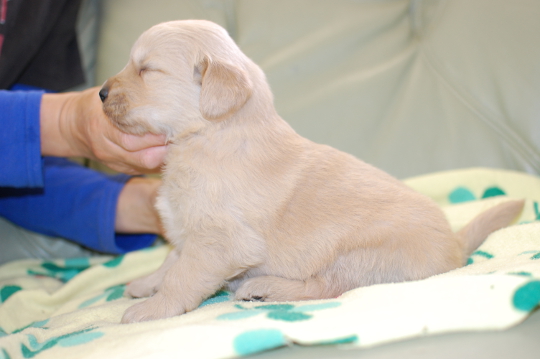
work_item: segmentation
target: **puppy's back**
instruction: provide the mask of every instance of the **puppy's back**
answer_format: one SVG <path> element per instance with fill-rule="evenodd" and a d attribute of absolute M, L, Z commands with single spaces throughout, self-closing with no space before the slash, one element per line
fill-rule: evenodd
<path fill-rule="evenodd" d="M 442 211 L 428 198 L 414 191 L 386 173 L 347 154 L 327 146 L 311 143 L 302 155 L 302 166 L 298 171 L 296 182 L 287 198 L 275 212 L 266 237 L 269 249 L 267 269 L 277 275 L 300 279 L 314 274 L 330 278 L 337 283 L 344 282 L 351 288 L 372 283 L 418 279 L 432 273 L 439 273 L 455 268 L 461 264 L 462 244 L 451 231 Z M 348 277 L 339 280 L 338 272 Z"/>

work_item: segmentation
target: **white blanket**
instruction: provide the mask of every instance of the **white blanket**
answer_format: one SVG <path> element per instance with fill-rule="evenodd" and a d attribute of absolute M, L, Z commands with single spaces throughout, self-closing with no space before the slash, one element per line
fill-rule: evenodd
<path fill-rule="evenodd" d="M 516 224 L 492 234 L 471 257 L 468 266 L 420 281 L 377 285 L 352 290 L 335 299 L 284 303 L 235 302 L 227 292 L 219 292 L 192 312 L 170 319 L 126 325 L 118 324 L 124 310 L 137 301 L 123 297 L 125 283 L 154 270 L 161 264 L 169 248 L 165 246 L 134 252 L 124 256 L 71 259 L 48 262 L 33 260 L 13 262 L 0 267 L 0 359 L 25 357 L 48 358 L 224 358 L 242 356 L 293 343 L 305 345 L 331 344 L 364 347 L 402 339 L 456 331 L 504 329 L 520 323 L 540 302 L 540 179 L 522 173 L 482 169 L 471 169 L 433 174 L 407 180 L 410 186 L 432 197 L 441 205 L 454 228 L 458 229 L 483 210 L 509 198 L 527 198 L 526 207 Z"/>

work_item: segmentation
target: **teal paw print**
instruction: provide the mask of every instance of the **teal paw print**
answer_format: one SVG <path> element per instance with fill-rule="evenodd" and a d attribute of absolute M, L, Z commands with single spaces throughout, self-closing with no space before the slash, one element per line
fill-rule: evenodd
<path fill-rule="evenodd" d="M 268 329 L 259 329 L 249 330 L 237 335 L 233 341 L 233 346 L 236 352 L 241 356 L 245 356 L 271 349 L 277 348 L 286 345 L 290 342 L 279 329 Z M 324 345 L 346 344 L 358 342 L 358 338 L 355 334 L 348 336 L 339 338 L 335 338 L 311 344 Z"/>
<path fill-rule="evenodd" d="M 21 344 L 21 353 L 24 358 L 31 358 L 43 352 L 56 346 L 69 347 L 85 344 L 103 336 L 104 332 L 94 331 L 94 328 L 89 328 L 49 339 L 41 343 L 37 339 L 34 335 L 27 335 L 28 345 Z"/>
<path fill-rule="evenodd" d="M 448 199 L 450 203 L 461 203 L 476 200 L 477 198 L 473 192 L 465 187 L 461 186 L 456 188 L 449 194 Z M 486 189 L 483 193 L 481 197 L 483 199 L 496 196 L 507 195 L 501 188 L 494 186 L 495 187 L 490 187 Z"/>
<path fill-rule="evenodd" d="M 199 308 L 203 307 L 207 305 L 219 303 L 229 301 L 230 299 L 230 295 L 231 293 L 227 291 L 222 290 L 217 292 L 212 296 L 208 298 L 201 304 L 200 304 Z"/>
<path fill-rule="evenodd" d="M 328 303 L 315 304 L 311 304 L 296 306 L 292 304 L 273 304 L 259 305 L 252 308 L 247 308 L 238 304 L 234 306 L 241 311 L 223 314 L 217 317 L 218 320 L 239 320 L 261 315 L 265 315 L 267 318 L 275 320 L 291 322 L 302 321 L 311 319 L 313 316 L 310 312 L 327 309 L 336 308 L 342 304 L 338 302 L 326 302 Z"/>
<path fill-rule="evenodd" d="M 123 297 L 124 291 L 126 286 L 122 284 L 108 288 L 103 293 L 84 302 L 79 305 L 79 308 L 84 308 L 89 306 L 103 299 L 107 302 L 109 302 Z"/>
<path fill-rule="evenodd" d="M 536 280 L 533 280 L 521 286 L 515 291 L 513 298 L 513 304 L 516 309 L 525 312 L 529 312 L 536 308 L 540 303 L 540 281 Z"/>
<path fill-rule="evenodd" d="M 287 344 L 287 340 L 281 331 L 277 329 L 258 329 L 244 332 L 236 337 L 233 342 L 233 346 L 235 350 L 239 355 L 244 356 L 250 355 L 259 352 L 283 346 Z"/>
<path fill-rule="evenodd" d="M 474 257 L 487 259 L 491 259 L 495 256 L 485 251 L 483 251 L 478 250 L 471 254 L 470 258 L 468 260 L 466 265 L 469 265 L 475 263 L 475 261 Z"/>
<path fill-rule="evenodd" d="M 32 328 L 49 329 L 46 326 L 49 320 L 50 319 L 46 319 L 42 321 L 37 321 L 30 324 L 26 326 L 19 329 L 14 330 L 11 334 L 15 334 L 23 331 L 28 328 Z"/>
<path fill-rule="evenodd" d="M 530 251 L 526 251 L 519 254 L 522 255 L 527 255 L 534 254 L 529 258 L 532 260 L 539 260 L 540 258 L 540 251 L 536 250 L 528 250 Z"/>
<path fill-rule="evenodd" d="M 43 262 L 41 265 L 39 270 L 30 269 L 26 270 L 29 275 L 50 277 L 58 279 L 64 283 L 70 280 L 77 275 L 90 267 L 89 258 L 76 258 L 72 259 L 64 259 L 64 265 L 58 264 L 54 262 Z"/>
<path fill-rule="evenodd" d="M 8 286 L 3 286 L 0 290 L 0 303 L 2 303 L 6 301 L 10 296 L 19 291 L 22 290 L 22 287 L 15 285 L 6 285 Z"/>
<path fill-rule="evenodd" d="M 120 255 L 108 261 L 104 263 L 103 262 L 103 266 L 110 268 L 114 268 L 120 265 L 122 262 L 124 258 L 124 255 Z"/>

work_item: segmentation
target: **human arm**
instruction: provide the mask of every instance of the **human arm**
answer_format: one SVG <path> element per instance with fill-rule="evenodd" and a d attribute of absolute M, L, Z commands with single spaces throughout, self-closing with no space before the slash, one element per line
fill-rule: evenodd
<path fill-rule="evenodd" d="M 30 91 L 22 92 L 0 91 L 0 124 L 4 130 L 0 132 L 0 162 L 3 167 L 0 173 L 0 215 L 22 226 L 41 233 L 65 237 L 98 250 L 117 253 L 126 247 L 125 243 L 133 242 L 134 249 L 139 249 L 137 243 L 149 245 L 139 238 L 155 238 L 155 236 L 127 236 L 114 233 L 161 233 L 157 214 L 153 205 L 156 189 L 161 181 L 151 178 L 133 178 L 123 175 L 110 177 L 74 164 L 58 166 L 58 163 L 71 163 L 66 160 L 58 158 L 42 158 L 40 144 L 40 104 L 42 104 L 42 92 Z M 35 196 L 40 193 L 46 196 Z"/>
<path fill-rule="evenodd" d="M 162 136 L 149 134 L 142 136 L 127 135 L 114 128 L 102 113 L 96 88 L 77 93 L 55 94 L 45 94 L 39 91 L 0 91 L 0 148 L 0 162 L 3 166 L 0 176 L 0 186 L 21 187 L 39 187 L 43 186 L 41 156 L 54 156 L 58 157 L 79 156 L 96 159 L 119 171 L 132 174 L 158 171 L 166 153 L 166 147 Z"/>
<path fill-rule="evenodd" d="M 2 169 L 0 173 L 0 187 L 19 187 L 34 188 L 43 186 L 43 174 L 40 144 L 39 111 L 42 93 L 34 91 L 28 92 L 22 92 L 0 91 L 0 128 L 0 162 Z"/>
<path fill-rule="evenodd" d="M 42 234 L 70 239 L 86 247 L 102 252 L 118 254 L 146 247 L 152 244 L 156 237 L 154 234 L 136 234 L 140 233 L 160 233 L 159 221 L 153 205 L 156 189 L 161 180 L 156 179 L 132 177 L 125 175 L 109 175 L 94 171 L 62 158 L 45 157 L 43 166 L 45 188 L 0 188 L 0 215 L 20 226 Z"/>

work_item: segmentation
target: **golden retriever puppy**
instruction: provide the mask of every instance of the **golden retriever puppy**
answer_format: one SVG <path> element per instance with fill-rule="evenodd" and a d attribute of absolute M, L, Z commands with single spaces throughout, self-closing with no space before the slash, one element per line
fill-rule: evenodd
<path fill-rule="evenodd" d="M 100 93 L 105 113 L 118 128 L 133 134 L 164 133 L 169 137 L 169 148 L 157 203 L 168 239 L 175 247 L 157 272 L 131 283 L 126 291 L 133 296 L 150 298 L 129 308 L 121 321 L 127 323 L 171 317 L 193 310 L 206 298 L 228 283 L 237 300 L 288 301 L 336 297 L 353 288 L 379 283 L 418 280 L 462 266 L 471 252 L 493 231 L 509 224 L 522 209 L 523 201 L 510 201 L 487 211 L 456 235 L 452 232 L 444 215 L 435 203 L 384 172 L 334 148 L 314 143 L 300 136 L 275 112 L 272 95 L 262 70 L 243 54 L 224 29 L 212 22 L 191 20 L 163 23 L 148 29 L 135 43 L 127 66 L 104 84 Z"/>

